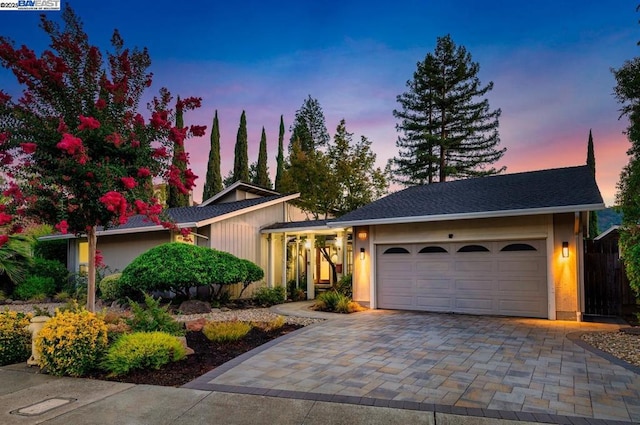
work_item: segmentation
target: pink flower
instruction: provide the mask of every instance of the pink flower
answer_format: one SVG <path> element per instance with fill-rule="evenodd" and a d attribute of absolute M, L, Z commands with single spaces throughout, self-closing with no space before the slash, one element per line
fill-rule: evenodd
<path fill-rule="evenodd" d="M 10 223 L 12 221 L 13 217 L 10 215 L 3 212 L 0 212 L 0 226 L 3 226 Z"/>
<path fill-rule="evenodd" d="M 68 232 L 68 224 L 66 220 L 63 220 L 54 226 L 54 227 L 62 233 L 65 234 Z"/>
<path fill-rule="evenodd" d="M 4 235 L 0 235 L 0 246 L 2 246 L 8 242 L 9 238 L 8 236 L 3 234 Z"/>
<path fill-rule="evenodd" d="M 96 119 L 92 117 L 86 117 L 80 114 L 79 119 L 81 123 L 78 127 L 78 130 L 89 130 L 96 129 L 100 127 L 100 122 Z"/>
<path fill-rule="evenodd" d="M 95 104 L 96 108 L 99 110 L 103 110 L 106 106 L 106 101 L 103 99 L 98 99 Z"/>
<path fill-rule="evenodd" d="M 59 119 L 59 124 L 57 130 L 57 132 L 62 134 L 68 132 L 68 127 L 62 118 Z"/>
<path fill-rule="evenodd" d="M 138 169 L 137 176 L 141 178 L 147 177 L 151 175 L 151 171 L 147 168 L 145 167 L 141 167 Z"/>
<path fill-rule="evenodd" d="M 145 125 L 144 119 L 141 114 L 138 113 L 134 118 L 134 123 L 138 125 L 143 126 Z"/>
<path fill-rule="evenodd" d="M 95 263 L 96 267 L 100 267 L 104 266 L 104 258 L 100 250 L 96 250 L 95 257 Z"/>
<path fill-rule="evenodd" d="M 120 147 L 122 143 L 122 139 L 118 133 L 113 133 L 111 134 L 106 136 L 106 140 L 112 143 L 117 147 L 119 148 Z"/>
<path fill-rule="evenodd" d="M 35 152 L 36 150 L 37 145 L 34 143 L 21 143 L 20 145 L 22 149 L 25 154 L 31 154 Z"/>
<path fill-rule="evenodd" d="M 151 123 L 154 128 L 157 129 L 163 128 L 166 129 L 170 128 L 171 124 L 167 121 L 168 115 L 167 111 L 157 111 L 152 113 Z"/>
<path fill-rule="evenodd" d="M 81 139 L 73 136 L 73 135 L 64 132 L 62 140 L 55 146 L 58 148 L 67 152 L 67 154 L 72 155 L 83 152 L 84 149 L 83 144 Z"/>
<path fill-rule="evenodd" d="M 175 143 L 181 146 L 183 145 L 187 134 L 187 130 L 186 128 L 182 128 L 182 129 L 176 127 L 172 127 L 170 130 L 169 139 L 173 141 Z"/>
<path fill-rule="evenodd" d="M 155 158 L 165 158 L 169 157 L 169 154 L 166 148 L 167 147 L 159 147 L 161 148 L 157 148 L 153 151 L 152 156 Z"/>
<path fill-rule="evenodd" d="M 133 189 L 136 185 L 137 184 L 134 178 L 132 177 L 123 177 L 119 179 L 127 189 Z"/>
<path fill-rule="evenodd" d="M 140 214 L 146 215 L 148 212 L 149 207 L 148 204 L 138 199 L 137 198 L 134 202 L 137 212 Z"/>
<path fill-rule="evenodd" d="M 195 137 L 200 137 L 205 135 L 205 132 L 207 127 L 206 126 L 202 126 L 192 125 L 190 128 L 190 130 L 191 134 Z"/>

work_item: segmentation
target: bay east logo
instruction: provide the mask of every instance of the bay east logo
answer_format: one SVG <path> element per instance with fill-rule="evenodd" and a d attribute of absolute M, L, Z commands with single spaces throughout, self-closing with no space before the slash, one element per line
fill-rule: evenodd
<path fill-rule="evenodd" d="M 0 0 L 0 11 L 26 11 L 30 10 L 37 11 L 55 10 L 60 11 L 60 6 L 61 0 L 22 0 L 4 1 Z"/>

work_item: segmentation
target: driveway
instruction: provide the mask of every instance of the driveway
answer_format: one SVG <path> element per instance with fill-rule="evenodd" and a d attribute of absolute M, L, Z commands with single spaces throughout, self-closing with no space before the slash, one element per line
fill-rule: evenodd
<path fill-rule="evenodd" d="M 488 317 L 375 310 L 341 317 L 305 328 L 247 354 L 207 374 L 186 386 L 195 389 L 269 395 L 284 397 L 427 410 L 431 409 L 478 416 L 539 419 L 572 416 L 640 422 L 640 375 L 582 348 L 566 337 L 570 333 L 592 330 L 616 330 L 618 326 L 612 325 L 531 319 Z"/>

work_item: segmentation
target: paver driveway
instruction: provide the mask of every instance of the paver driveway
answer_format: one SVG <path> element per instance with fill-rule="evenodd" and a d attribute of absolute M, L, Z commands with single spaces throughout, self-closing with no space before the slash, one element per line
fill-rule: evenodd
<path fill-rule="evenodd" d="M 193 388 L 214 390 L 223 389 L 256 394 L 256 389 L 269 390 L 268 395 L 314 394 L 341 396 L 350 400 L 394 400 L 389 405 L 399 407 L 403 403 L 426 403 L 496 411 L 525 412 L 634 421 L 640 421 L 640 375 L 581 348 L 566 337 L 569 333 L 588 330 L 615 330 L 618 326 L 610 325 L 529 319 L 486 317 L 389 311 L 376 310 L 343 317 L 309 327 L 281 340 L 268 348 L 213 371 L 189 385 Z"/>

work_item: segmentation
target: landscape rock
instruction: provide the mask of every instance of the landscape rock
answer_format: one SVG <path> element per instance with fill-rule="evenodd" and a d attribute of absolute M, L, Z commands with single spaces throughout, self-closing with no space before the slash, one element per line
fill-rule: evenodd
<path fill-rule="evenodd" d="M 186 322 L 185 325 L 186 330 L 189 331 L 198 332 L 202 330 L 203 326 L 207 323 L 207 319 L 203 317 L 197 319 Z"/>
<path fill-rule="evenodd" d="M 209 303 L 203 301 L 197 300 L 188 300 L 181 303 L 178 309 L 182 314 L 205 314 L 211 312 L 211 307 Z"/>

